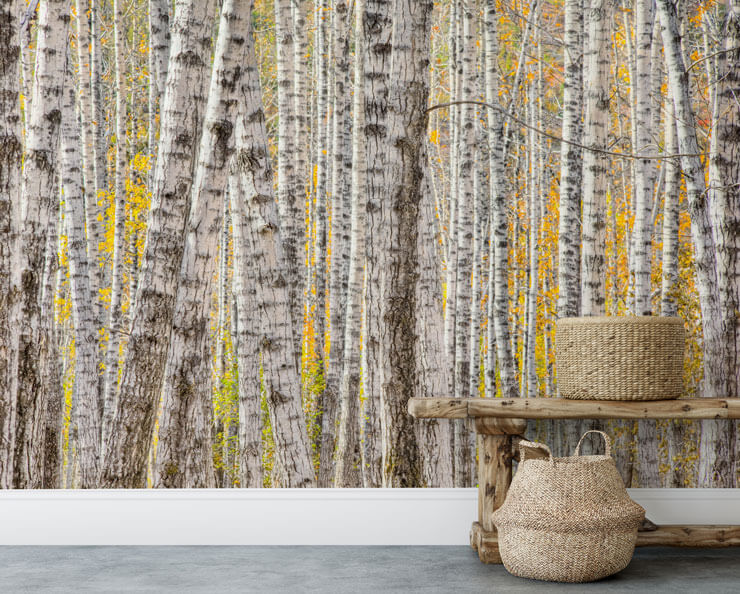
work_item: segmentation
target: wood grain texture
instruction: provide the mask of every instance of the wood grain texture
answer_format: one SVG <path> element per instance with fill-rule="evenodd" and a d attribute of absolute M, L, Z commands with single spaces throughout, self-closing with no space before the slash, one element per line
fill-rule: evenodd
<path fill-rule="evenodd" d="M 471 547 L 477 552 L 481 562 L 487 564 L 501 564 L 502 562 L 498 546 L 497 535 L 495 531 L 485 531 L 479 522 L 474 522 L 471 529 L 470 536 Z"/>
<path fill-rule="evenodd" d="M 659 525 L 656 530 L 638 533 L 637 546 L 664 546 L 717 548 L 721 547 L 740 546 L 740 526 L 726 525 Z"/>
<path fill-rule="evenodd" d="M 478 436 L 479 441 L 478 446 L 479 455 L 478 468 L 478 520 L 482 527 L 488 531 L 495 530 L 491 517 L 494 511 L 503 504 L 512 478 L 512 437 L 507 435 L 483 435 Z"/>
<path fill-rule="evenodd" d="M 475 426 L 477 433 L 489 435 L 523 435 L 527 427 L 527 420 L 518 418 L 475 417 Z"/>
<path fill-rule="evenodd" d="M 632 401 L 594 401 L 538 398 L 532 399 L 517 398 L 505 399 L 490 399 L 486 398 L 458 399 L 428 398 L 424 399 L 410 399 L 409 404 L 409 411 L 415 418 L 451 418 L 484 417 L 537 419 L 740 419 L 740 398 L 715 399 L 703 398 L 644 402 Z"/>

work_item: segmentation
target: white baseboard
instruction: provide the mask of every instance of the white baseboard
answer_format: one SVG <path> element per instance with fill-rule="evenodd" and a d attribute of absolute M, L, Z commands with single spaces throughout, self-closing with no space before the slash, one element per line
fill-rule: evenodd
<path fill-rule="evenodd" d="M 0 491 L 0 544 L 5 545 L 467 545 L 470 526 L 477 516 L 477 489 L 294 489 L 214 490 L 108 490 Z M 740 489 L 633 489 L 630 495 L 646 509 L 649 518 L 659 524 L 740 524 Z"/>

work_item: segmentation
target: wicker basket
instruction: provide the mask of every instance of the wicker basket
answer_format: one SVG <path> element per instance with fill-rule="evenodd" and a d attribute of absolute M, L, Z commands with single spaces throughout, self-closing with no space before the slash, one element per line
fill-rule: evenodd
<path fill-rule="evenodd" d="M 684 328 L 680 317 L 599 317 L 563 318 L 557 322 L 555 351 L 559 392 L 563 398 L 575 399 L 648 401 L 679 398 L 683 391 Z"/>
<path fill-rule="evenodd" d="M 638 529 L 644 518 L 644 509 L 630 499 L 610 454 L 610 443 L 605 433 L 597 432 L 604 436 L 606 443 L 606 455 L 578 456 L 583 436 L 572 457 L 554 458 L 545 445 L 527 442 L 520 443 L 520 463 L 504 504 L 492 514 L 497 529 L 499 549 L 504 566 L 512 575 L 542 580 L 564 582 L 585 582 L 598 580 L 618 572 L 628 565 L 633 555 Z M 548 459 L 526 459 L 526 449 L 530 447 L 545 449 Z"/>

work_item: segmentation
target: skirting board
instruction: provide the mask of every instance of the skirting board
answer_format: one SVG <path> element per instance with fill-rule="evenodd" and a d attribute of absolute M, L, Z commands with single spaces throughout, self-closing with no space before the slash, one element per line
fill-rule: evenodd
<path fill-rule="evenodd" d="M 348 489 L 164 490 L 102 490 L 0 491 L 0 544 L 5 545 L 468 545 L 470 525 L 477 517 L 477 489 Z M 647 510 L 647 516 L 656 524 L 740 524 L 740 489 L 633 489 L 630 495 Z"/>

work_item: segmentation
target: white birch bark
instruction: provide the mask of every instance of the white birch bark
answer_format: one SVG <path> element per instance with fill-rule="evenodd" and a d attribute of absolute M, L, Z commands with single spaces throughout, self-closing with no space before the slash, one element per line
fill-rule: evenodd
<path fill-rule="evenodd" d="M 581 143 L 581 119 L 583 108 L 582 80 L 583 32 L 583 13 L 581 0 L 566 0 L 565 8 L 563 119 L 562 136 L 565 142 L 561 143 L 560 195 L 558 241 L 558 296 L 557 311 L 558 317 L 574 317 L 580 314 L 580 227 L 582 162 L 582 150 L 571 143 Z"/>
<path fill-rule="evenodd" d="M 583 158 L 583 199 L 581 273 L 582 315 L 591 316 L 605 315 L 605 306 L 606 178 L 608 161 L 603 154 L 592 150 L 585 150 Z M 609 111 L 609 64 L 610 34 L 612 22 L 613 0 L 592 0 L 589 16 L 589 46 L 586 57 L 588 61 L 588 78 L 585 84 L 587 88 L 584 133 L 584 145 L 591 147 L 605 149 L 608 141 Z"/>
<path fill-rule="evenodd" d="M 85 226 L 85 214 L 82 184 L 80 145 L 81 137 L 75 107 L 77 91 L 73 83 L 72 65 L 68 63 L 61 126 L 61 179 L 64 195 L 71 297 L 74 321 L 75 351 L 74 397 L 76 401 L 75 416 L 72 420 L 76 427 L 77 443 L 77 455 L 80 472 L 80 488 L 93 488 L 97 486 L 100 448 L 100 414 L 98 406 L 97 338 L 95 302 L 96 295 L 92 292 Z"/>
<path fill-rule="evenodd" d="M 383 485 L 391 487 L 417 487 L 422 485 L 422 466 L 414 421 L 407 413 L 408 400 L 415 394 L 417 380 L 415 353 L 419 345 L 416 335 L 416 299 L 418 264 L 417 248 L 419 212 L 425 157 L 424 144 L 426 133 L 429 90 L 428 76 L 432 2 L 413 0 L 395 0 L 393 8 L 393 29 L 391 41 L 391 68 L 389 81 L 386 148 L 388 158 L 381 182 L 385 199 L 380 206 L 379 230 L 387 239 L 387 250 L 380 254 L 381 290 L 379 294 L 381 322 L 381 379 Z"/>
<path fill-rule="evenodd" d="M 237 187 L 232 186 L 231 203 L 235 248 L 235 275 L 240 285 L 237 295 L 237 310 L 248 313 L 250 306 L 246 289 L 249 282 L 249 269 L 254 271 L 253 283 L 256 288 L 257 318 L 260 324 L 258 342 L 261 348 L 264 386 L 275 444 L 275 450 L 281 474 L 281 487 L 312 487 L 315 481 L 305 420 L 301 404 L 301 386 L 298 368 L 293 352 L 295 328 L 291 315 L 290 287 L 286 282 L 289 264 L 283 250 L 273 188 L 273 180 L 262 103 L 262 97 L 251 31 L 247 39 L 248 53 L 244 83 L 241 92 L 243 99 L 243 111 L 237 121 L 236 146 Z M 246 410 L 254 431 L 255 408 Z M 259 381 L 259 376 L 250 378 L 246 369 L 244 381 Z M 250 407 L 260 403 L 244 402 Z"/>
<path fill-rule="evenodd" d="M 124 52 L 126 36 L 124 16 L 126 8 L 120 0 L 114 0 L 115 91 L 116 113 L 115 122 L 116 140 L 114 187 L 114 231 L 108 330 L 108 341 L 105 362 L 106 373 L 103 411 L 102 448 L 106 447 L 111 434 L 118 387 L 121 335 L 124 330 L 124 321 L 122 305 L 124 276 L 126 205 L 126 180 L 128 160 L 126 142 L 126 125 L 127 121 L 125 76 L 126 68 Z"/>
<path fill-rule="evenodd" d="M 364 286 L 365 242 L 365 194 L 366 138 L 364 132 L 364 68 L 366 47 L 363 32 L 364 0 L 358 0 L 355 6 L 355 44 L 352 143 L 351 220 L 346 304 L 344 320 L 344 342 L 342 368 L 339 392 L 339 415 L 336 460 L 334 471 L 334 487 L 356 488 L 362 486 L 362 458 L 360 448 L 360 397 L 361 379 L 362 301 Z"/>
<path fill-rule="evenodd" d="M 326 368 L 325 388 L 323 398 L 322 433 L 320 456 L 319 486 L 329 486 L 334 475 L 333 462 L 337 431 L 339 387 L 342 371 L 342 360 L 344 356 L 344 321 L 350 250 L 351 205 L 350 192 L 352 168 L 350 139 L 347 127 L 350 95 L 349 80 L 350 64 L 349 60 L 351 20 L 349 8 L 345 0 L 336 0 L 332 13 L 332 41 L 334 61 L 334 78 L 331 98 L 333 105 L 332 133 L 333 139 L 331 186 L 331 254 L 329 271 L 329 359 Z"/>
<path fill-rule="evenodd" d="M 102 52 L 101 43 L 102 29 L 99 3 L 92 1 L 90 5 L 91 18 L 90 23 L 91 61 L 90 66 L 92 111 L 91 115 L 93 142 L 94 173 L 96 194 L 102 190 L 108 191 L 107 152 L 108 145 L 104 130 L 105 115 L 103 102 L 104 96 L 102 81 Z"/>
<path fill-rule="evenodd" d="M 472 254 L 474 236 L 473 211 L 475 207 L 474 180 L 475 130 L 473 105 L 465 102 L 460 109 L 460 133 L 458 141 L 458 169 L 456 239 L 457 249 L 455 312 L 454 393 L 456 398 L 466 398 L 470 396 L 470 346 Z M 463 29 L 463 44 L 461 54 L 462 75 L 461 80 L 461 97 L 466 100 L 476 97 L 476 22 L 473 5 L 462 5 Z M 470 486 L 472 467 L 471 450 L 471 432 L 464 421 L 456 421 L 455 425 L 455 485 L 459 487 Z"/>
<path fill-rule="evenodd" d="M 11 315 L 11 401 L 11 415 L 15 416 L 15 439 L 9 440 L 15 444 L 14 465 L 14 488 L 33 488 L 40 485 L 42 472 L 41 431 L 44 407 L 43 394 L 42 362 L 47 355 L 43 336 L 45 328 L 51 326 L 43 318 L 42 297 L 42 275 L 46 253 L 48 228 L 57 202 L 57 160 L 61 115 L 61 104 L 69 19 L 69 1 L 48 1 L 40 4 L 34 84 L 26 137 L 17 237 L 12 261 L 11 284 L 13 295 Z"/>
<path fill-rule="evenodd" d="M 673 99 L 678 131 L 678 142 L 682 169 L 686 186 L 698 288 L 702 317 L 702 328 L 704 340 L 704 378 L 702 387 L 703 397 L 723 397 L 725 389 L 723 363 L 724 356 L 721 340 L 719 293 L 714 236 L 706 199 L 706 187 L 703 167 L 698 155 L 699 149 L 689 91 L 688 78 L 682 53 L 675 6 L 668 0 L 657 0 L 657 10 L 661 23 L 661 32 L 670 90 Z M 727 438 L 732 436 L 723 434 L 717 421 L 701 421 L 702 431 L 700 449 L 699 484 L 706 486 L 728 486 L 734 477 L 728 477 L 726 461 L 730 448 Z"/>
<path fill-rule="evenodd" d="M 418 337 L 416 356 L 418 379 L 416 397 L 447 397 L 449 367 L 444 346 L 444 320 L 441 282 L 442 278 L 438 254 L 439 236 L 435 213 L 434 196 L 431 187 L 429 170 L 425 167 L 419 208 L 418 257 L 419 275 L 416 292 L 416 330 Z M 422 484 L 427 487 L 444 488 L 454 487 L 452 436 L 452 423 L 445 419 L 420 420 L 417 430 L 423 468 Z"/>
<path fill-rule="evenodd" d="M 90 23 L 87 15 L 89 3 L 85 0 L 75 0 L 75 6 L 77 29 L 77 58 L 79 105 L 78 109 L 81 126 L 82 158 L 82 178 L 84 189 L 85 222 L 91 298 L 94 304 L 94 322 L 97 329 L 102 329 L 104 325 L 102 304 L 100 300 L 100 290 L 103 284 L 103 270 L 99 263 L 99 243 L 102 237 L 102 227 L 101 223 L 102 211 L 98 204 L 98 199 L 95 175 L 95 168 L 92 101 L 91 96 Z M 102 358 L 102 353 L 98 350 L 95 358 Z"/>
<path fill-rule="evenodd" d="M 652 160 L 640 159 L 635 162 L 635 199 L 634 212 L 635 216 L 632 240 L 631 258 L 633 267 L 634 314 L 639 315 L 650 315 L 652 311 L 650 299 L 651 293 L 652 246 L 652 220 L 654 173 L 654 166 Z M 653 21 L 653 0 L 637 0 L 635 6 L 635 79 L 633 79 L 633 93 L 635 97 L 635 118 L 633 122 L 634 137 L 636 142 L 632 151 L 637 154 L 656 153 L 652 139 L 651 64 Z M 657 474 L 657 458 L 654 465 L 650 466 Z"/>
<path fill-rule="evenodd" d="M 191 197 L 192 177 L 206 99 L 209 72 L 213 3 L 209 0 L 202 2 L 179 0 L 176 6 L 172 32 L 172 43 L 166 91 L 163 102 L 160 140 L 148 226 L 148 233 L 134 309 L 133 319 L 110 436 L 106 449 L 101 481 L 103 487 L 145 487 L 147 461 L 163 377 L 183 249 L 186 218 Z"/>
<path fill-rule="evenodd" d="M 158 97 L 161 98 L 164 94 L 166 86 L 167 72 L 169 60 L 170 42 L 170 3 L 166 0 L 149 0 L 149 27 L 151 51 L 153 55 L 154 70 L 151 74 L 158 91 Z"/>
<path fill-rule="evenodd" d="M 365 398 L 363 411 L 362 452 L 363 484 L 364 488 L 379 487 L 383 484 L 380 413 L 382 378 L 381 348 L 384 341 L 380 303 L 382 258 L 387 249 L 387 239 L 380 226 L 382 204 L 388 198 L 382 182 L 388 160 L 387 154 L 387 130 L 388 90 L 390 84 L 392 19 L 390 3 L 380 0 L 366 0 L 363 21 L 363 34 L 366 45 L 364 71 L 366 170 L 366 188 L 365 203 L 366 225 L 365 246 L 366 256 L 364 308 L 365 316 L 365 327 L 363 393 Z"/>
<path fill-rule="evenodd" d="M 708 199 L 715 240 L 720 323 L 720 340 L 723 351 L 723 358 L 720 381 L 723 386 L 723 395 L 731 398 L 740 396 L 740 325 L 737 320 L 740 309 L 740 164 L 737 159 L 740 154 L 740 117 L 738 103 L 740 92 L 740 5 L 737 0 L 730 0 L 722 31 L 724 53 L 717 56 L 717 80 L 713 118 L 716 122 L 710 150 Z M 712 448 L 707 467 L 700 463 L 700 477 L 705 484 L 720 487 L 735 487 L 737 480 L 737 454 L 740 450 L 736 443 L 737 422 L 716 422 L 717 438 L 704 445 L 706 436 L 702 435 L 702 450 Z"/>
<path fill-rule="evenodd" d="M 498 111 L 487 109 L 488 134 L 490 150 L 491 190 L 491 225 L 489 260 L 489 298 L 492 302 L 492 310 L 488 314 L 493 316 L 501 392 L 503 397 L 516 397 L 518 393 L 514 360 L 511 347 L 509 325 L 508 260 L 508 202 L 505 190 L 504 154 L 503 149 L 503 119 Z M 494 7 L 487 3 L 484 17 L 486 70 L 486 101 L 491 104 L 500 106 L 498 91 L 499 86 L 497 17 Z"/>
<path fill-rule="evenodd" d="M 14 401 L 11 389 L 11 378 L 14 372 L 11 362 L 11 284 L 13 248 L 19 212 L 15 209 L 20 200 L 22 155 L 23 151 L 20 100 L 20 44 L 17 33 L 20 4 L 17 0 L 4 0 L 0 4 L 0 22 L 6 23 L 0 30 L 0 332 L 0 434 L 5 437 L 0 442 L 0 490 L 12 487 L 12 467 L 14 439 L 13 418 Z"/>
<path fill-rule="evenodd" d="M 195 175 L 172 326 L 164 383 L 164 396 L 159 425 L 159 436 L 153 483 L 155 487 L 184 488 L 215 487 L 211 441 L 212 401 L 210 323 L 210 306 L 222 221 L 224 196 L 227 184 L 229 162 L 234 151 L 234 131 L 243 75 L 242 66 L 249 57 L 247 37 L 251 34 L 251 0 L 225 0 L 222 6 L 212 73 Z"/>
<path fill-rule="evenodd" d="M 277 196 L 281 225 L 281 237 L 288 265 L 286 281 L 290 291 L 291 315 L 297 331 L 294 337 L 294 355 L 299 370 L 301 363 L 303 316 L 303 300 L 300 267 L 304 259 L 303 240 L 304 219 L 303 202 L 305 194 L 303 182 L 298 176 L 296 157 L 298 150 L 296 143 L 297 122 L 296 115 L 298 108 L 294 88 L 294 49 L 293 20 L 291 0 L 277 0 L 275 3 L 276 47 L 278 97 L 278 185 Z"/>

